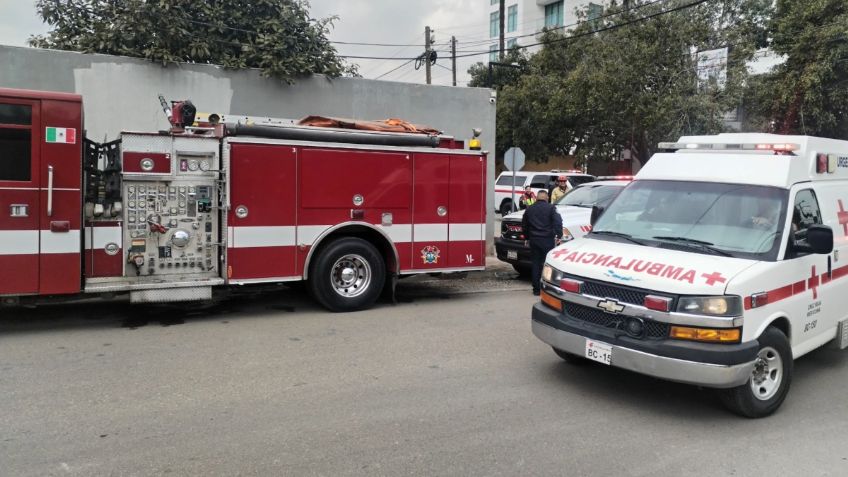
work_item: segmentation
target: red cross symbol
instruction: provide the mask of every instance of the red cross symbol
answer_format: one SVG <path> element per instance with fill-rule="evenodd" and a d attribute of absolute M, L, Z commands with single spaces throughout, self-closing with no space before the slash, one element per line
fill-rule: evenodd
<path fill-rule="evenodd" d="M 714 272 L 710 274 L 701 274 L 706 280 L 707 285 L 711 286 L 717 283 L 725 283 L 726 279 L 718 272 Z"/>
<path fill-rule="evenodd" d="M 557 259 L 560 259 L 562 256 L 570 254 L 568 253 L 570 252 L 566 249 L 562 249 L 552 253 L 552 256 Z"/>
<path fill-rule="evenodd" d="M 843 226 L 844 234 L 846 236 L 848 236 L 848 211 L 844 211 L 843 201 L 840 199 L 838 201 L 839 208 L 839 212 L 837 214 L 839 223 Z"/>
<path fill-rule="evenodd" d="M 807 281 L 807 285 L 813 292 L 813 298 L 817 300 L 817 288 L 820 284 L 820 278 L 816 273 L 816 269 L 813 264 L 811 272 L 811 277 Z"/>

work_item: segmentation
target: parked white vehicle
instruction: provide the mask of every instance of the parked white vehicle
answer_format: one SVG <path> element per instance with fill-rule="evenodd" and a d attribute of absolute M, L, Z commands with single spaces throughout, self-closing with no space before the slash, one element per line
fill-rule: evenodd
<path fill-rule="evenodd" d="M 631 180 L 612 180 L 610 181 L 594 181 L 577 186 L 556 203 L 563 225 L 563 241 L 569 241 L 581 237 L 591 230 L 590 221 L 593 207 L 604 209 L 625 186 L 629 184 Z M 522 221 L 525 210 L 521 210 L 503 217 L 500 237 L 495 238 L 495 245 L 497 257 L 502 261 L 509 263 L 521 274 L 529 274 L 531 265 L 530 249 L 526 242 Z"/>
<path fill-rule="evenodd" d="M 513 174 L 510 170 L 500 174 L 495 183 L 495 211 L 502 215 L 506 215 L 518 209 L 518 202 L 525 187 L 529 185 L 535 193 L 544 190 L 549 190 L 555 187 L 558 176 L 566 176 L 569 183 L 568 188 L 570 189 L 584 183 L 594 181 L 594 176 L 577 171 L 567 171 L 554 170 L 542 172 L 522 171 L 515 171 L 515 205 L 512 201 L 512 192 Z"/>
<path fill-rule="evenodd" d="M 848 141 L 762 134 L 724 134 L 715 136 L 683 137 L 677 143 L 660 145 L 669 152 L 655 154 L 630 185 L 617 196 L 587 235 L 556 248 L 549 254 L 543 274 L 542 299 L 532 311 L 532 332 L 568 361 L 584 358 L 668 380 L 718 388 L 721 399 L 731 410 L 750 418 L 772 414 L 784 401 L 792 380 L 793 360 L 828 343 L 843 349 L 848 347 L 848 185 Z"/>

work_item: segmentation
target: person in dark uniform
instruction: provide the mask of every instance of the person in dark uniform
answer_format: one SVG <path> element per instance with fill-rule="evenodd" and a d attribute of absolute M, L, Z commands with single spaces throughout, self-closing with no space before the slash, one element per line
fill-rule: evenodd
<path fill-rule="evenodd" d="M 555 206 L 548 202 L 548 194 L 545 190 L 538 192 L 536 202 L 527 209 L 522 217 L 523 229 L 531 250 L 532 270 L 531 278 L 534 295 L 539 295 L 541 274 L 546 255 L 550 250 L 560 243 L 562 236 L 562 220 Z"/>

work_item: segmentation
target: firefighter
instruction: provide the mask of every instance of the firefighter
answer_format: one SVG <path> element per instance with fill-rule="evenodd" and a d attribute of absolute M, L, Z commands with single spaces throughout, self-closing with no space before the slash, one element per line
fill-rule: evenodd
<path fill-rule="evenodd" d="M 530 186 L 526 186 L 523 194 L 520 199 L 519 204 L 521 209 L 525 209 L 533 205 L 536 201 L 536 195 L 532 190 Z"/>
<path fill-rule="evenodd" d="M 557 181 L 557 185 L 552 189 L 550 198 L 553 205 L 555 203 L 565 195 L 568 190 L 568 184 L 567 177 L 563 175 L 558 177 Z"/>
<path fill-rule="evenodd" d="M 524 231 L 527 238 L 527 242 L 531 250 L 532 270 L 531 274 L 533 294 L 537 296 L 540 294 L 540 282 L 542 270 L 547 253 L 562 241 L 562 219 L 558 212 L 556 207 L 548 202 L 548 193 L 543 190 L 538 193 L 535 203 L 526 210 L 522 219 Z"/>

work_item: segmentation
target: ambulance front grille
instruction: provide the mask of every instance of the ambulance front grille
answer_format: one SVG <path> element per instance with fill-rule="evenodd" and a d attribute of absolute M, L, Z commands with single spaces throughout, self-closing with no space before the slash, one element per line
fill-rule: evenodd
<path fill-rule="evenodd" d="M 676 303 L 675 297 L 672 295 L 663 294 L 650 291 L 612 285 L 606 283 L 589 280 L 582 277 L 572 276 L 568 278 L 575 278 L 583 282 L 581 293 L 587 295 L 603 298 L 611 298 L 623 303 L 633 304 L 642 306 L 647 295 L 668 297 L 672 299 L 672 308 Z"/>
<path fill-rule="evenodd" d="M 629 318 L 623 315 L 616 315 L 607 313 L 599 309 L 567 302 L 565 304 L 565 312 L 571 318 L 604 328 L 619 329 L 624 330 L 624 325 Z M 648 320 L 644 320 L 644 338 L 655 339 L 664 338 L 668 336 L 670 325 L 664 323 Z"/>

